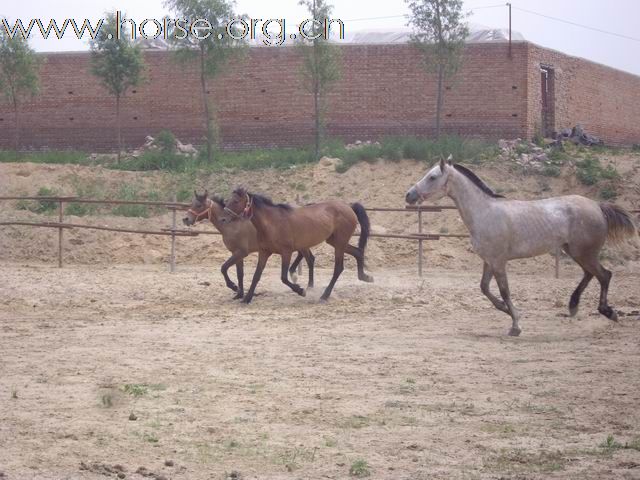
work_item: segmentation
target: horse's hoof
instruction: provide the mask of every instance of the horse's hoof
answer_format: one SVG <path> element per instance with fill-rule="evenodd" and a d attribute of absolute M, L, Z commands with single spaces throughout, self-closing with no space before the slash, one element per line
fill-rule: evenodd
<path fill-rule="evenodd" d="M 243 299 L 244 295 L 244 293 L 242 292 L 238 292 L 233 298 L 233 300 Z"/>
<path fill-rule="evenodd" d="M 517 337 L 521 334 L 521 330 L 522 329 L 513 327 L 509 330 L 508 335 L 511 336 Z"/>
<path fill-rule="evenodd" d="M 232 291 L 237 292 L 238 290 L 238 286 L 234 284 L 229 284 L 227 285 Z"/>
<path fill-rule="evenodd" d="M 306 297 L 306 293 L 304 289 L 300 288 L 296 293 L 299 293 L 297 294 L 303 297 Z"/>
<path fill-rule="evenodd" d="M 368 283 L 374 283 L 374 278 L 371 276 L 366 274 L 362 276 L 363 277 L 359 279 L 362 281 Z"/>
<path fill-rule="evenodd" d="M 249 304 L 250 303 L 252 299 L 249 297 L 244 297 L 241 302 L 241 303 L 245 304 Z"/>
<path fill-rule="evenodd" d="M 611 320 L 615 322 L 618 322 L 618 317 L 617 313 L 612 307 L 608 306 L 599 309 L 599 312 L 606 317 Z"/>
<path fill-rule="evenodd" d="M 323 303 L 323 304 L 328 302 L 328 297 L 326 297 L 324 295 L 322 296 L 321 296 L 319 301 L 321 302 L 319 303 Z"/>
<path fill-rule="evenodd" d="M 578 312 L 578 308 L 577 306 L 575 307 L 570 307 L 569 309 L 569 313 L 570 317 L 575 317 Z"/>

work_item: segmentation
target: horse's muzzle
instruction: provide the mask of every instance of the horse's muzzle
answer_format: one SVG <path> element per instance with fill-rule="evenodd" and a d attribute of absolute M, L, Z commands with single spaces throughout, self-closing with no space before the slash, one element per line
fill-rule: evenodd
<path fill-rule="evenodd" d="M 184 217 L 186 218 L 183 218 L 183 224 L 187 226 L 189 226 L 193 224 L 191 223 L 189 218 L 188 217 Z"/>
<path fill-rule="evenodd" d="M 410 205 L 413 205 L 417 203 L 420 197 L 417 191 L 414 187 L 407 192 L 405 199 L 406 203 Z"/>

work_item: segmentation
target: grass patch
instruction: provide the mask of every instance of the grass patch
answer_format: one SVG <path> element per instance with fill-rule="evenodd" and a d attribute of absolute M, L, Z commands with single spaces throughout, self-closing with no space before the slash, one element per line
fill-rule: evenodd
<path fill-rule="evenodd" d="M 83 152 L 75 151 L 58 151 L 36 152 L 24 152 L 19 153 L 17 159 L 14 151 L 0 151 L 0 162 L 4 163 L 25 162 L 48 164 L 64 164 L 87 165 L 92 165 L 93 163 L 89 155 Z"/>
<path fill-rule="evenodd" d="M 149 443 L 155 444 L 159 442 L 159 438 L 153 434 L 149 434 L 145 433 L 143 436 L 144 441 L 148 442 Z"/>
<path fill-rule="evenodd" d="M 126 204 L 124 205 L 116 205 L 112 210 L 113 215 L 128 217 L 138 217 L 147 218 L 149 215 L 149 208 L 145 205 Z M 116 198 L 120 200 L 131 201 L 135 201 L 140 199 L 140 189 L 136 185 L 128 184 L 122 184 Z"/>
<path fill-rule="evenodd" d="M 195 168 L 198 164 L 198 160 L 188 156 L 180 155 L 171 151 L 160 150 L 158 151 L 149 151 L 144 153 L 137 157 L 133 157 L 122 159 L 119 163 L 110 165 L 109 168 L 116 170 L 139 171 L 148 171 L 161 170 L 177 172 L 184 172 Z"/>
<path fill-rule="evenodd" d="M 577 172 L 576 170 L 576 175 L 579 181 L 585 185 L 589 186 L 597 184 L 602 180 L 618 180 L 620 175 L 612 164 L 606 166 L 608 167 L 602 167 L 598 158 L 592 155 L 587 155 L 584 159 L 576 162 Z"/>
<path fill-rule="evenodd" d="M 35 203 L 31 203 L 27 209 L 35 213 L 43 214 L 48 213 L 54 211 L 58 208 L 58 202 L 54 201 L 46 200 L 40 200 Z M 36 196 L 43 197 L 56 197 L 58 194 L 57 190 L 46 187 L 41 187 L 38 191 Z"/>
<path fill-rule="evenodd" d="M 311 149 L 274 149 L 272 150 L 257 150 L 237 152 L 217 152 L 212 163 L 208 162 L 203 150 L 195 157 L 184 156 L 170 151 L 156 151 L 146 152 L 138 157 L 125 159 L 118 164 L 110 165 L 111 169 L 138 171 L 144 171 L 161 170 L 182 173 L 188 173 L 197 170 L 202 170 L 212 172 L 227 169 L 254 170 L 268 168 L 287 168 L 294 165 L 311 163 L 315 160 Z"/>
<path fill-rule="evenodd" d="M 358 429 L 366 427 L 371 425 L 372 421 L 369 417 L 358 415 L 355 415 L 348 417 L 342 421 L 340 426 L 344 428 L 349 428 Z"/>
<path fill-rule="evenodd" d="M 552 165 L 545 165 L 545 166 L 541 172 L 543 176 L 552 177 L 559 177 L 561 174 L 561 168 L 556 165 L 550 164 Z"/>
<path fill-rule="evenodd" d="M 356 459 L 350 467 L 349 472 L 350 475 L 359 478 L 369 477 L 371 473 L 369 464 L 365 460 L 361 459 Z"/>
<path fill-rule="evenodd" d="M 621 443 L 616 440 L 613 435 L 608 435 L 606 439 L 598 446 L 602 449 L 608 452 L 611 452 L 617 450 L 631 450 L 640 451 L 640 437 L 636 437 L 630 442 Z"/>
<path fill-rule="evenodd" d="M 379 143 L 368 145 L 358 148 L 351 149 L 335 144 L 329 146 L 327 152 L 330 156 L 341 158 L 343 163 L 335 169 L 340 173 L 344 173 L 355 164 L 361 161 L 371 162 L 380 159 L 395 161 L 405 158 L 421 161 L 431 164 L 443 157 L 452 156 L 455 162 L 465 161 L 475 165 L 496 157 L 498 153 L 496 145 L 484 141 L 454 136 L 443 136 L 438 139 L 431 139 L 416 137 L 385 137 Z"/>
<path fill-rule="evenodd" d="M 148 385 L 144 384 L 126 384 L 122 387 L 122 391 L 130 395 L 135 397 L 139 397 L 143 396 L 147 394 L 149 389 Z"/>
<path fill-rule="evenodd" d="M 618 194 L 617 190 L 616 189 L 613 185 L 607 185 L 600 189 L 600 197 L 605 200 L 612 200 L 617 198 Z"/>
<path fill-rule="evenodd" d="M 492 458 L 489 467 L 492 470 L 497 470 L 503 472 L 549 473 L 564 470 L 568 460 L 562 452 L 558 451 L 548 451 L 544 450 L 540 452 L 532 453 L 527 452 L 521 449 L 514 449 L 512 450 L 504 450 L 498 455 Z"/>

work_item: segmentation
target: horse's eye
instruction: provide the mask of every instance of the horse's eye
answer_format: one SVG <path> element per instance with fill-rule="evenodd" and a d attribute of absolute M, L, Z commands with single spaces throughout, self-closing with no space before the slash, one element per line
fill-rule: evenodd
<path fill-rule="evenodd" d="M 435 175 L 433 175 L 429 177 L 429 180 L 433 181 L 437 179 L 437 176 Z"/>

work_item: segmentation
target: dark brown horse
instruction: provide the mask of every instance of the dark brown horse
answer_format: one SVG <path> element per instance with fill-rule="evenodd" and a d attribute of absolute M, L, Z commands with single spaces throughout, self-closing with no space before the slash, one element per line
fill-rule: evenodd
<path fill-rule="evenodd" d="M 301 296 L 305 295 L 304 290 L 297 284 L 290 282 L 287 274 L 291 258 L 292 252 L 308 249 L 325 241 L 335 248 L 335 260 L 333 277 L 322 295 L 321 300 L 328 299 L 336 282 L 344 268 L 344 254 L 348 253 L 356 258 L 359 280 L 373 282 L 372 278 L 364 272 L 364 254 L 370 231 L 369 219 L 363 206 L 358 203 L 349 205 L 336 201 L 330 201 L 294 208 L 285 204 L 275 204 L 268 198 L 251 193 L 243 188 L 235 189 L 224 210 L 233 218 L 249 218 L 257 230 L 259 260 L 250 288 L 243 301 L 249 304 L 254 293 L 268 259 L 273 254 L 279 254 L 282 258 L 281 281 Z M 361 231 L 358 248 L 350 245 L 349 241 L 359 222 Z"/>
<path fill-rule="evenodd" d="M 207 190 L 203 195 L 199 195 L 195 192 L 191 206 L 183 220 L 184 225 L 190 226 L 204 220 L 209 220 L 222 235 L 223 242 L 232 255 L 220 268 L 227 287 L 236 292 L 234 299 L 240 299 L 244 297 L 243 280 L 243 259 L 251 253 L 258 251 L 257 231 L 251 222 L 247 220 L 239 221 L 229 221 L 224 212 L 225 205 L 223 199 L 215 196 L 209 198 Z M 309 249 L 298 252 L 298 256 L 290 268 L 292 274 L 304 256 L 309 270 L 308 288 L 312 288 L 314 281 L 314 264 L 315 258 Z M 236 266 L 238 285 L 234 284 L 228 274 L 228 269 L 235 264 Z"/>

